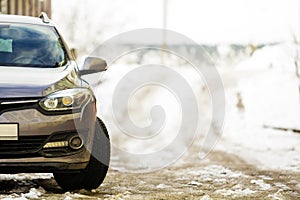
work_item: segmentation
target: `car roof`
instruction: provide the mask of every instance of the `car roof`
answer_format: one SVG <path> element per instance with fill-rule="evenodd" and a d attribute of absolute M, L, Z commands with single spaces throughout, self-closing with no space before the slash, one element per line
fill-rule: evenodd
<path fill-rule="evenodd" d="M 37 17 L 24 16 L 16 15 L 12 15 L 0 14 L 0 24 L 1 22 L 8 23 L 15 23 L 32 24 L 48 26 L 54 26 L 54 25 L 51 21 L 48 23 L 43 22 L 43 20 Z"/>

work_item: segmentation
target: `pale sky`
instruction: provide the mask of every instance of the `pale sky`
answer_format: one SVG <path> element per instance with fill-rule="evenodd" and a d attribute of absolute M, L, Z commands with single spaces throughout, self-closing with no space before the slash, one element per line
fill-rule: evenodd
<path fill-rule="evenodd" d="M 297 30 L 300 35 L 300 1 L 296 0 L 168 0 L 167 29 L 181 33 L 199 43 L 255 43 L 281 41 L 289 40 L 293 32 Z M 104 31 L 104 37 L 108 38 L 123 32 L 141 28 L 163 28 L 163 0 L 63 0 L 53 0 L 53 19 L 59 24 L 66 23 L 66 19 L 73 10 L 72 8 L 78 4 L 77 9 L 81 14 L 86 13 L 88 17 L 83 18 L 78 24 L 88 22 L 95 25 L 90 26 L 90 31 L 94 31 L 95 27 L 106 27 Z"/>

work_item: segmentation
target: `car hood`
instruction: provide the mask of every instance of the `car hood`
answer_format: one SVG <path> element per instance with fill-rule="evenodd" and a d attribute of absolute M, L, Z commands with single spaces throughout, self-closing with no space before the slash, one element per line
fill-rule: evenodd
<path fill-rule="evenodd" d="M 54 68 L 37 68 L 15 67 L 4 67 L 0 66 L 0 98 L 6 98 L 27 97 L 43 97 L 43 91 L 49 87 L 70 74 L 74 68 L 70 64 L 66 67 Z"/>

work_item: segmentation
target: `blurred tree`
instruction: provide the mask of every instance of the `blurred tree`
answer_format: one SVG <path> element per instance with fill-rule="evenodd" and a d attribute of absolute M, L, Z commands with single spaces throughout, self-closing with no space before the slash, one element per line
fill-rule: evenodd
<path fill-rule="evenodd" d="M 298 37 L 297 38 L 297 34 L 293 34 L 293 42 L 295 46 L 296 50 L 294 58 L 295 72 L 295 74 L 298 80 L 298 87 L 299 101 L 299 105 L 300 103 L 300 41 Z"/>
<path fill-rule="evenodd" d="M 120 17 L 116 11 L 123 7 L 126 2 L 120 0 L 108 1 L 90 0 L 86 1 L 76 0 L 65 1 L 59 4 L 53 8 L 54 21 L 57 21 L 59 25 L 71 48 L 75 48 L 79 61 L 82 57 L 91 53 L 107 38 L 112 35 L 112 32 L 117 32 L 123 28 L 127 23 L 127 17 Z M 64 7 L 63 3 L 68 5 L 68 10 L 62 9 L 60 8 Z"/>

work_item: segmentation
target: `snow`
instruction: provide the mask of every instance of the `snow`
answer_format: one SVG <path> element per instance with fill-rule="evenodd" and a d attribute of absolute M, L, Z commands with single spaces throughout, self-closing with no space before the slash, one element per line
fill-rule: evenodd
<path fill-rule="evenodd" d="M 26 198 L 20 197 L 13 197 L 13 195 L 10 195 L 10 197 L 6 197 L 1 200 L 12 200 L 10 199 L 19 200 L 28 200 Z M 17 195 L 16 194 L 16 196 L 17 196 Z"/>
<path fill-rule="evenodd" d="M 262 175 L 258 176 L 258 178 L 260 178 L 264 180 L 272 180 L 274 179 L 268 176 Z"/>
<path fill-rule="evenodd" d="M 194 169 L 189 170 L 188 174 L 201 177 L 201 179 L 214 178 L 219 178 L 221 179 L 216 179 L 216 182 L 222 182 L 226 180 L 226 178 L 234 178 L 247 177 L 247 175 L 245 175 L 240 172 L 236 172 L 229 169 L 223 166 L 217 165 L 209 165 L 200 170 L 200 169 Z"/>
<path fill-rule="evenodd" d="M 208 195 L 206 195 L 204 196 L 199 200 L 211 200 L 210 196 Z"/>
<path fill-rule="evenodd" d="M 20 195 L 14 194 L 8 195 L 3 198 L 1 198 L 2 196 L 1 194 L 0 197 L 2 200 L 23 200 L 36 199 L 40 199 L 41 196 L 46 193 L 44 189 L 42 188 L 37 188 L 39 189 L 33 188 L 31 188 L 28 193 L 21 193 Z"/>
<path fill-rule="evenodd" d="M 268 197 L 269 198 L 273 199 L 274 200 L 281 200 L 286 199 L 282 193 L 284 191 L 281 189 L 277 191 L 277 192 L 273 194 L 269 194 Z"/>
<path fill-rule="evenodd" d="M 34 188 L 31 188 L 29 192 L 25 194 L 22 194 L 23 199 L 24 198 L 31 199 L 39 199 L 39 197 L 43 194 L 41 193 L 45 193 L 46 192 L 42 190 L 44 189 L 39 188 L 41 189 L 38 190 Z"/>
<path fill-rule="evenodd" d="M 225 184 L 227 181 L 227 179 L 223 178 L 219 179 L 216 179 L 212 182 L 215 184 Z"/>
<path fill-rule="evenodd" d="M 290 190 L 291 188 L 282 183 L 278 182 L 277 182 L 273 184 L 275 185 L 275 186 L 280 188 L 284 190 Z"/>
<path fill-rule="evenodd" d="M 300 135 L 292 132 L 267 129 L 263 126 L 277 126 L 287 128 L 300 128 L 299 99 L 297 91 L 298 81 L 295 76 L 294 61 L 296 47 L 290 43 L 279 43 L 256 50 L 252 56 L 235 65 L 226 66 L 230 59 L 225 56 L 221 56 L 223 66 L 217 66 L 224 81 L 227 102 L 226 107 L 226 121 L 223 136 L 215 149 L 238 155 L 247 162 L 263 169 L 300 171 Z M 271 42 L 291 41 L 293 33 L 298 33 L 299 1 L 295 0 L 287 2 L 283 0 L 275 2 L 271 0 L 239 3 L 233 0 L 228 2 L 217 2 L 217 8 L 215 1 L 192 1 L 188 3 L 181 1 L 169 2 L 168 29 L 176 31 L 202 43 L 224 44 L 235 43 L 253 44 Z M 106 38 L 119 33 L 137 28 L 152 27 L 157 28 L 161 27 L 162 5 L 160 1 L 141 3 L 136 0 L 135 6 L 118 1 L 102 1 L 100 8 L 98 1 L 92 0 L 87 2 L 71 1 L 63 2 L 56 0 L 53 3 L 53 18 L 61 25 L 63 32 L 67 34 L 68 39 L 78 47 L 87 51 L 93 49 L 85 49 L 88 43 L 91 47 Z M 107 89 L 98 91 L 98 95 L 101 103 L 99 107 L 99 115 L 103 116 L 112 134 L 113 145 L 124 152 L 145 154 L 155 152 L 167 146 L 174 137 L 181 119 L 177 116 L 180 111 L 177 100 L 163 89 L 151 88 L 144 88 L 133 97 L 129 103 L 130 111 L 130 116 L 136 124 L 144 126 L 151 124 L 151 108 L 157 104 L 162 105 L 167 115 L 163 132 L 150 140 L 144 141 L 133 139 L 123 134 L 118 128 L 114 126 L 115 120 L 110 113 L 112 109 L 110 102 L 112 94 L 117 82 L 129 71 L 135 68 L 124 63 L 110 66 L 101 84 Z M 198 96 L 199 108 L 204 105 L 207 109 L 211 109 L 209 95 L 201 93 L 204 81 L 194 76 L 190 66 L 176 70 L 183 74 Z M 136 169 L 147 169 L 147 162 L 128 162 L 129 158 L 124 158 L 124 155 L 113 152 L 112 157 L 112 167 L 124 171 L 129 168 Z M 85 9 L 73 16 L 69 12 L 67 17 L 64 9 L 66 4 L 72 9 L 81 4 Z M 198 132 L 204 132 L 208 131 L 211 116 L 206 116 L 202 121 Z M 228 45 L 218 45 L 218 52 L 225 55 L 231 53 Z M 117 15 L 106 14 L 113 7 L 121 8 Z M 194 18 L 199 19 L 199 27 L 195 29 L 195 25 L 187 22 Z M 107 26 L 107 16 L 118 28 Z M 154 10 L 150 8 L 158 8 L 158 14 L 154 16 L 148 14 Z M 148 99 L 143 97 L 147 90 L 151 91 Z M 75 24 L 71 22 L 72 16 L 77 20 Z M 162 154 L 162 160 L 169 156 Z M 155 60 L 151 56 L 150 64 Z M 236 107 L 239 99 L 240 106 Z M 181 146 L 188 145 L 183 142 Z M 94 20 L 86 20 L 92 17 Z M 83 37 L 89 39 L 83 41 Z M 205 110 L 206 114 L 211 112 Z M 95 42 L 95 38 L 100 40 Z M 219 29 L 223 31 L 215 31 Z"/>
<path fill-rule="evenodd" d="M 184 151 L 192 142 L 194 138 L 185 138 L 186 141 L 182 140 L 177 143 L 177 153 L 175 149 L 163 151 L 160 155 L 160 162 L 147 161 L 145 157 L 136 161 L 131 157 L 124 154 L 141 155 L 153 154 L 162 150 L 173 142 L 176 137 L 178 136 L 182 118 L 182 108 L 180 99 L 171 89 L 164 85 L 163 88 L 160 84 L 150 83 L 149 85 L 135 86 L 137 89 L 133 91 L 127 91 L 135 81 L 131 78 L 127 78 L 128 81 L 122 85 L 122 89 L 117 87 L 120 81 L 130 73 L 134 72 L 139 66 L 135 65 L 113 64 L 109 68 L 101 78 L 102 82 L 100 86 L 96 90 L 99 102 L 99 114 L 107 124 L 111 134 L 111 139 L 113 144 L 112 155 L 112 168 L 124 171 L 128 170 L 135 172 L 139 169 L 145 169 L 150 171 L 158 166 L 160 168 L 165 166 L 164 161 L 173 157 L 172 162 L 176 161 Z M 204 84 L 204 82 L 193 67 L 189 66 L 188 68 L 179 67 L 175 67 L 169 70 L 175 71 L 185 78 L 186 82 L 190 85 L 197 85 L 197 87 L 192 87 L 193 93 L 198 94 L 197 99 L 200 109 L 203 101 L 200 96 L 209 96 L 209 94 L 199 91 Z M 166 116 L 159 115 L 159 120 L 163 121 L 162 127 L 157 131 L 153 130 L 152 117 L 152 109 L 158 108 L 159 105 L 163 110 Z M 112 101 L 116 101 L 113 97 L 115 93 L 119 94 L 122 93 L 130 92 L 130 99 L 120 102 L 113 107 Z M 132 131 L 128 132 L 126 128 L 127 123 L 124 114 L 128 112 L 130 119 L 135 126 L 142 128 L 143 132 Z M 170 84 L 176 83 L 177 79 L 171 76 L 169 77 L 165 74 L 157 74 L 157 78 L 163 81 L 163 83 Z M 200 128 L 206 133 L 210 123 L 204 123 L 204 120 L 209 121 L 209 116 L 203 116 L 203 123 Z M 139 75 L 139 79 L 147 78 L 147 73 Z M 148 138 L 139 138 L 146 134 Z M 116 118 L 122 119 L 117 122 Z M 90 81 L 94 78 L 90 76 Z M 125 124 L 125 130 L 123 127 Z M 188 126 L 188 124 L 183 125 Z"/>
<path fill-rule="evenodd" d="M 66 196 L 64 200 L 71 200 L 73 199 L 69 196 Z"/>
<path fill-rule="evenodd" d="M 256 185 L 260 187 L 258 188 L 261 190 L 267 190 L 271 189 L 271 185 L 266 183 L 262 180 L 251 180 L 251 183 Z"/>
<path fill-rule="evenodd" d="M 269 126 L 300 129 L 300 112 L 298 88 L 298 81 L 295 75 L 294 59 L 296 47 L 288 42 L 266 46 L 256 50 L 253 55 L 247 58 L 243 54 L 243 61 L 236 64 L 233 61 L 233 66 L 224 66 L 225 61 L 221 66 L 217 66 L 224 83 L 226 98 L 226 118 L 222 138 L 214 149 L 237 155 L 248 163 L 256 166 L 261 169 L 300 171 L 300 134 L 288 131 L 275 130 L 264 126 Z M 178 131 L 180 122 L 181 106 L 174 94 L 165 88 L 155 85 L 140 88 L 131 94 L 131 98 L 128 102 L 128 110 L 131 120 L 138 126 L 145 127 L 151 124 L 150 110 L 157 105 L 162 106 L 166 115 L 166 120 L 159 134 L 154 134 L 149 131 L 153 137 L 141 140 L 125 134 L 116 126 L 111 102 L 114 91 L 119 81 L 131 71 L 138 68 L 138 65 L 123 64 L 119 62 L 110 66 L 103 76 L 97 78 L 102 81 L 100 87 L 96 90 L 99 98 L 99 115 L 104 118 L 111 133 L 113 146 L 122 151 L 133 154 L 151 154 L 163 149 L 175 138 Z M 205 85 L 205 77 L 200 77 L 191 66 L 173 66 L 172 69 L 182 75 L 195 93 L 199 107 L 203 113 L 197 132 L 205 133 L 209 130 L 211 119 L 211 96 L 203 89 Z M 112 151 L 112 168 L 124 171 L 131 170 L 156 168 L 160 163 L 151 163 L 149 167 L 149 162 L 142 160 L 134 161 L 118 152 Z M 176 152 L 168 152 L 160 155 L 163 160 Z M 161 79 L 168 79 L 171 83 L 172 78 L 161 75 Z M 189 146 L 185 140 L 178 146 Z M 117 110 L 117 114 L 123 114 L 126 110 Z M 144 63 L 151 63 L 154 57 L 152 57 Z M 126 84 L 130 85 L 133 80 L 129 80 Z M 222 51 L 228 54 L 228 49 Z M 126 90 L 125 84 L 122 90 Z"/>
<path fill-rule="evenodd" d="M 0 180 L 3 181 L 16 180 L 14 181 L 24 182 L 24 184 L 26 184 L 30 185 L 30 183 L 26 183 L 26 181 L 28 181 L 38 179 L 49 179 L 53 177 L 53 174 L 45 173 L 37 173 L 33 174 L 21 173 L 19 174 L 0 174 Z M 40 199 L 40 195 L 41 196 L 46 193 L 44 189 L 41 187 L 37 188 L 39 189 L 34 188 L 30 188 L 30 190 L 26 193 L 17 194 L 13 193 L 9 195 L 4 195 L 0 194 L 0 199 L 7 200 L 12 200 L 10 199 L 17 200 L 21 200 L 36 199 Z"/>
<path fill-rule="evenodd" d="M 161 189 L 170 188 L 170 186 L 164 184 L 160 184 L 156 186 L 157 189 Z"/>
<path fill-rule="evenodd" d="M 31 174 L 21 173 L 19 174 L 0 174 L 0 180 L 18 180 L 16 181 L 26 180 L 43 179 L 49 179 L 53 177 L 53 174 L 47 173 L 39 173 Z"/>
<path fill-rule="evenodd" d="M 300 135 L 289 131 L 283 131 L 264 128 L 264 126 L 269 126 L 299 129 L 300 112 L 297 80 L 295 74 L 295 68 L 293 62 L 295 47 L 290 44 L 281 44 L 270 46 L 257 50 L 253 56 L 234 67 L 229 77 L 223 76 L 226 93 L 227 103 L 227 118 L 222 139 L 216 147 L 219 150 L 235 154 L 241 157 L 250 164 L 253 164 L 262 169 L 285 170 L 300 171 Z M 238 99 L 237 94 L 240 94 L 244 108 L 239 110 L 237 106 Z"/>
<path fill-rule="evenodd" d="M 222 189 L 215 191 L 215 193 L 220 194 L 224 196 L 236 197 L 247 196 L 251 195 L 256 193 L 258 191 L 254 191 L 248 188 L 244 189 L 245 190 L 239 189 L 235 190 L 229 189 Z"/>
<path fill-rule="evenodd" d="M 192 181 L 188 183 L 188 185 L 197 186 L 201 186 L 203 184 L 196 181 Z"/>

